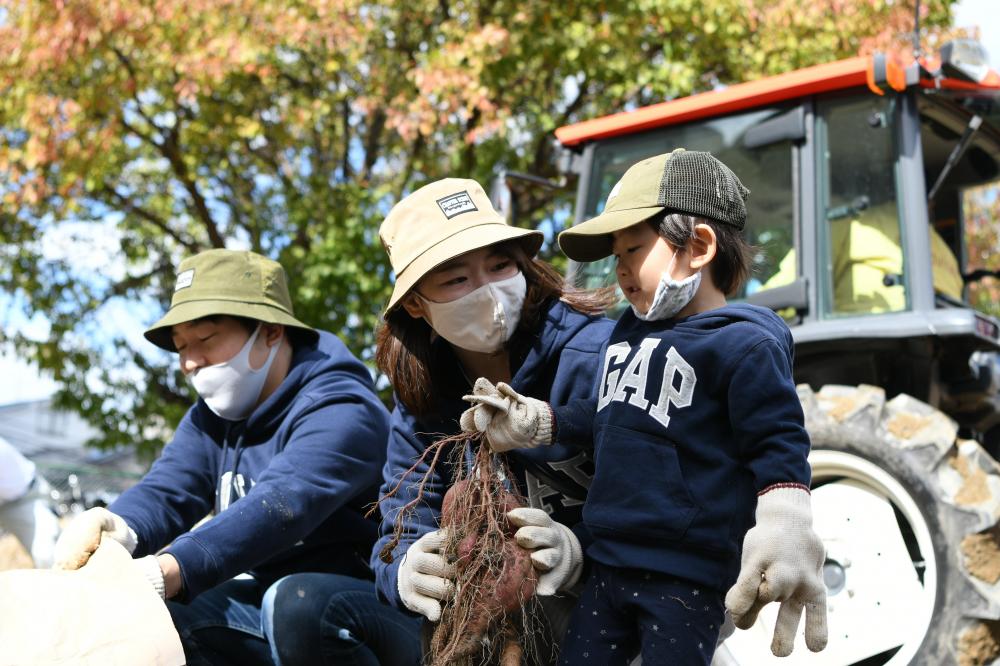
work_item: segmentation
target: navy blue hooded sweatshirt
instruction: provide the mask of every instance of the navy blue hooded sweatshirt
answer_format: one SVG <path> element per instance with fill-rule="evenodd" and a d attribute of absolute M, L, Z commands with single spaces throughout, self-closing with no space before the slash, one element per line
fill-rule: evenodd
<path fill-rule="evenodd" d="M 512 378 L 510 385 L 518 392 L 560 406 L 582 401 L 593 404 L 601 349 L 614 325 L 606 318 L 585 315 L 556 300 L 548 308 L 541 325 L 534 331 L 519 330 L 510 342 Z M 570 423 L 553 445 L 509 452 L 506 457 L 520 489 L 532 507 L 545 509 L 553 519 L 572 528 L 579 527 L 582 507 L 593 472 L 589 441 L 572 441 L 574 431 L 589 439 L 590 422 L 581 427 Z M 436 366 L 448 368 L 451 373 L 433 386 L 438 403 L 434 416 L 417 419 L 399 402 L 392 414 L 387 461 L 383 473 L 382 495 L 389 491 L 431 443 L 442 437 L 460 432 L 459 417 L 471 405 L 460 398 L 471 391 L 471 383 L 462 373 L 460 363 L 447 343 L 438 338 L 433 352 L 441 355 Z M 407 548 L 425 533 L 438 529 L 442 500 L 451 482 L 453 470 L 441 458 L 424 490 L 424 498 L 408 519 L 406 534 L 394 551 L 392 564 L 381 561 L 380 552 L 391 538 L 395 518 L 400 508 L 413 497 L 413 486 L 426 472 L 429 461 L 412 472 L 397 496 L 382 501 L 383 519 L 380 538 L 372 552 L 371 565 L 375 572 L 379 597 L 405 611 L 397 590 L 398 565 Z M 577 535 L 586 544 L 585 532 Z"/>
<path fill-rule="evenodd" d="M 588 557 L 610 566 L 651 570 L 688 579 L 721 591 L 732 585 L 738 575 L 743 536 L 753 524 L 757 493 L 775 483 L 809 484 L 811 472 L 807 460 L 810 444 L 792 377 L 793 344 L 788 326 L 770 310 L 745 304 L 733 304 L 680 319 L 651 322 L 640 321 L 629 308 L 621 317 L 604 349 L 594 424 L 595 472 L 584 510 L 584 522 L 593 540 L 587 551 Z M 560 426 L 570 419 L 580 418 L 579 410 L 553 408 Z"/>
<path fill-rule="evenodd" d="M 377 531 L 377 523 L 364 517 L 367 505 L 376 499 L 388 430 L 388 412 L 376 395 L 370 374 L 335 335 L 320 331 L 318 343 L 295 348 L 288 375 L 275 391 L 243 422 L 225 421 L 213 413 L 201 399 L 186 413 L 173 438 L 146 476 L 135 486 L 127 490 L 108 508 L 122 517 L 138 536 L 136 557 L 155 552 L 173 539 L 168 551 L 178 560 L 183 580 L 182 602 L 234 576 L 249 571 L 266 585 L 284 575 L 302 571 L 326 571 L 356 575 L 371 575 L 365 564 Z M 217 515 L 194 531 L 186 531 L 211 512 Z"/>

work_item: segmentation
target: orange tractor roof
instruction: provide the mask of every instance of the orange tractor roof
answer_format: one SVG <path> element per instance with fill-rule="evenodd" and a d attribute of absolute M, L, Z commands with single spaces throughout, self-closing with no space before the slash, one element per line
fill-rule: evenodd
<path fill-rule="evenodd" d="M 872 78 L 873 56 L 860 56 L 735 85 L 722 89 L 698 94 L 652 105 L 632 111 L 619 113 L 557 128 L 555 135 L 564 146 L 576 146 L 586 142 L 709 117 L 713 117 L 819 93 L 829 92 L 855 87 L 867 86 L 881 95 Z M 887 76 L 889 85 L 898 91 L 905 88 L 903 67 L 898 60 L 889 60 Z M 985 81 L 978 85 L 949 80 L 944 87 L 967 88 L 1000 88 L 1000 75 L 991 70 Z M 921 81 L 921 85 L 934 85 L 933 81 Z"/>

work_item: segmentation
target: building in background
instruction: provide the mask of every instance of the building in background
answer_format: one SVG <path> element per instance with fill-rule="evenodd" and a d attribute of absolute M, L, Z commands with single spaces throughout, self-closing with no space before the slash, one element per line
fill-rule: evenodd
<path fill-rule="evenodd" d="M 60 513 L 67 513 L 98 504 L 105 504 L 136 482 L 146 470 L 146 465 L 140 462 L 131 450 L 104 451 L 85 446 L 87 441 L 100 434 L 75 413 L 55 408 L 49 398 L 5 404 L 0 406 L 0 435 L 36 464 L 39 472 L 47 479 L 54 489 L 54 503 Z"/>

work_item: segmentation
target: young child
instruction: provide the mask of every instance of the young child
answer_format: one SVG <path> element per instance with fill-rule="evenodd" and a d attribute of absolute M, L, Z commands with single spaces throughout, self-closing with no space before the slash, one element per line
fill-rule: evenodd
<path fill-rule="evenodd" d="M 677 150 L 634 164 L 611 191 L 603 214 L 560 234 L 560 247 L 572 260 L 592 261 L 614 254 L 619 286 L 632 307 L 621 316 L 606 346 L 593 423 L 596 472 L 584 506 L 584 522 L 594 540 L 586 550 L 592 566 L 562 649 L 563 664 L 626 664 L 639 651 L 645 664 L 710 664 L 727 606 L 738 628 L 749 628 L 767 602 L 781 602 L 771 650 L 778 656 L 788 655 L 804 607 L 808 649 L 819 652 L 826 644 L 826 600 L 822 574 L 824 546 L 811 527 L 809 441 L 792 377 L 793 338 L 784 322 L 769 309 L 725 302 L 750 274 L 750 248 L 742 237 L 748 192 L 732 171 L 709 153 Z M 495 388 L 481 382 L 471 400 L 475 429 L 483 430 L 495 451 L 538 444 L 532 433 L 539 423 L 557 432 L 564 427 L 578 428 L 587 410 L 577 405 L 552 409 L 499 383 Z"/>

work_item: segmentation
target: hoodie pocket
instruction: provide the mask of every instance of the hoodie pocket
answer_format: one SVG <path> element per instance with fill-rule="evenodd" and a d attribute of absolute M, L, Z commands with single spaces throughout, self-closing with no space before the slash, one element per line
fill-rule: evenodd
<path fill-rule="evenodd" d="M 667 439 L 608 425 L 597 442 L 595 466 L 596 472 L 584 509 L 584 521 L 595 534 L 633 541 L 652 537 L 675 540 L 682 538 L 698 511 L 683 477 L 676 449 Z"/>

